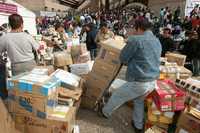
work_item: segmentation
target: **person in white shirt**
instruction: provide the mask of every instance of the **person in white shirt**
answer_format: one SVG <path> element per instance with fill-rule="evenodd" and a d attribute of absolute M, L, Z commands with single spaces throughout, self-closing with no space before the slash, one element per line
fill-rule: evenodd
<path fill-rule="evenodd" d="M 9 16 L 9 24 L 11 27 L 11 32 L 7 33 L 1 37 L 0 38 L 0 53 L 4 52 L 6 51 L 11 61 L 12 74 L 15 75 L 17 75 L 24 72 L 31 71 L 36 65 L 35 58 L 35 54 L 39 48 L 39 44 L 36 42 L 32 36 L 24 32 L 23 31 L 23 17 L 17 14 L 13 14 Z"/>

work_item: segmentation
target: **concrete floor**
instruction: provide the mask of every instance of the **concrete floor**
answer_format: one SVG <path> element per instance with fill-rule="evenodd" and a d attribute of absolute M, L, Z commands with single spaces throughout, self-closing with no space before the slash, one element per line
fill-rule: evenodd
<path fill-rule="evenodd" d="M 125 105 L 124 106 L 115 111 L 110 119 L 106 119 L 98 116 L 97 113 L 89 110 L 84 109 L 80 109 L 77 118 L 77 124 L 78 124 L 80 129 L 80 133 L 134 133 L 134 131 L 130 123 L 131 123 L 132 113 L 132 109 L 129 107 Z"/>

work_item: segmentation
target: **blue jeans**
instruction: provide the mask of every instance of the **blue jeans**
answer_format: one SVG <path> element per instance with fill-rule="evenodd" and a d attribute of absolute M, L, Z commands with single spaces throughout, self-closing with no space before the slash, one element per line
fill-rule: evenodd
<path fill-rule="evenodd" d="M 91 49 L 90 52 L 91 60 L 95 60 L 95 59 L 97 55 L 97 49 Z"/>
<path fill-rule="evenodd" d="M 200 76 L 200 59 L 195 58 L 197 59 L 192 59 L 193 73 L 194 76 Z"/>
<path fill-rule="evenodd" d="M 143 128 L 144 122 L 144 102 L 145 96 L 152 92 L 155 88 L 155 81 L 151 82 L 128 82 L 123 85 L 114 92 L 108 102 L 104 107 L 102 111 L 105 116 L 110 117 L 113 111 L 115 110 L 123 104 L 128 101 L 133 100 L 134 105 L 133 116 L 133 120 L 136 128 L 141 129 Z"/>

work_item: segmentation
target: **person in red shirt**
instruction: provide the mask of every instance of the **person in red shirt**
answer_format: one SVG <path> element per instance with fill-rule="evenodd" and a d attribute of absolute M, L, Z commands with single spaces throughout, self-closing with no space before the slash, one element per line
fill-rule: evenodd
<path fill-rule="evenodd" d="M 193 29 L 199 26 L 200 24 L 200 20 L 199 16 L 193 16 L 191 20 L 192 24 L 192 27 Z"/>

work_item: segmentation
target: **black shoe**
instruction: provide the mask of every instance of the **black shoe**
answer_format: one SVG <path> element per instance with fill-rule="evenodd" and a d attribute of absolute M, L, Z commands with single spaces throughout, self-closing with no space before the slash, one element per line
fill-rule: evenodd
<path fill-rule="evenodd" d="M 109 119 L 109 117 L 108 117 L 103 113 L 102 109 L 98 111 L 98 116 L 101 117 L 106 118 L 104 119 Z"/>
<path fill-rule="evenodd" d="M 132 127 L 134 128 L 135 132 L 136 133 L 144 133 L 144 127 L 143 129 L 139 129 L 135 127 L 135 125 L 133 121 L 131 121 Z"/>
<path fill-rule="evenodd" d="M 108 119 L 108 117 L 104 114 L 102 110 L 104 106 L 105 105 L 101 102 L 100 101 L 97 105 L 98 110 L 97 113 L 98 111 L 98 116 L 103 117 L 106 119 Z"/>

